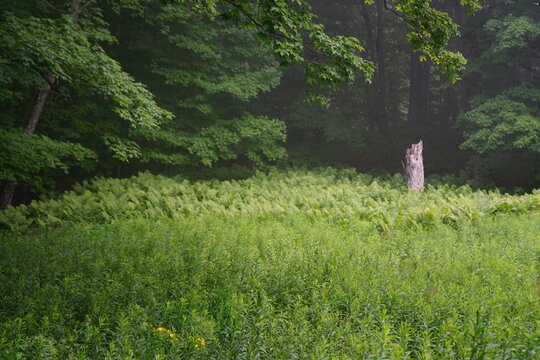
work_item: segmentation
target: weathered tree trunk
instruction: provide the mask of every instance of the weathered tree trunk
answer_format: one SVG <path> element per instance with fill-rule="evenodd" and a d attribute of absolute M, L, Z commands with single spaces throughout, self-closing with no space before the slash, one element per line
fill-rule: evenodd
<path fill-rule="evenodd" d="M 412 144 L 412 146 L 406 150 L 406 162 L 405 166 L 406 180 L 406 184 L 407 188 L 415 191 L 419 192 L 423 191 L 424 183 L 424 176 L 423 157 L 422 153 L 423 149 L 423 143 L 421 139 L 418 144 Z"/>

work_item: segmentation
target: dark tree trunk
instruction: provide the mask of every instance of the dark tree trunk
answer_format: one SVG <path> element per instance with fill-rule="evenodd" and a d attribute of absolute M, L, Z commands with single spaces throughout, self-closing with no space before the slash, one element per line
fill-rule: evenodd
<path fill-rule="evenodd" d="M 81 9 L 81 5 L 79 0 L 72 0 L 72 10 L 71 14 L 70 14 L 74 22 L 77 23 L 79 19 Z"/>
<path fill-rule="evenodd" d="M 449 130 L 456 121 L 459 114 L 464 112 L 464 107 L 470 102 L 465 96 L 464 89 L 468 82 L 463 81 L 448 87 L 440 92 L 440 117 L 438 116 L 440 123 L 440 127 L 444 130 Z M 456 0 L 451 1 L 439 2 L 433 2 L 433 7 L 438 10 L 448 13 L 461 28 L 466 23 L 468 15 L 465 8 Z M 477 49 L 477 44 L 472 44 L 468 41 L 464 41 L 464 37 L 456 37 L 452 42 L 454 47 L 462 52 L 466 58 L 475 57 L 474 53 Z M 441 84 L 446 81 L 443 77 Z"/>
<path fill-rule="evenodd" d="M 406 180 L 406 188 L 419 192 L 423 191 L 424 183 L 424 176 L 423 157 L 422 153 L 423 149 L 423 143 L 421 139 L 418 144 L 412 144 L 412 146 L 406 150 L 406 162 L 405 166 Z"/>
<path fill-rule="evenodd" d="M 26 127 L 26 132 L 28 136 L 32 136 L 36 129 L 38 123 L 40 119 L 46 102 L 52 88 L 53 81 L 56 81 L 56 78 L 52 76 L 47 76 L 47 83 L 43 86 L 38 95 L 34 104 L 33 110 Z M 8 206 L 12 204 L 13 199 L 15 190 L 15 183 L 8 183 L 4 186 L 2 195 L 0 198 L 0 210 L 5 210 Z"/>
<path fill-rule="evenodd" d="M 442 107 L 441 127 L 444 129 L 450 129 L 457 120 L 458 113 L 459 109 L 458 95 L 455 89 L 449 86 L 442 94 L 443 95 L 442 102 L 443 106 Z"/>
<path fill-rule="evenodd" d="M 11 205 L 14 193 L 14 190 L 15 186 L 13 183 L 9 183 L 4 186 L 3 191 L 2 197 L 0 199 L 0 210 L 4 210 L 10 205 Z"/>
<path fill-rule="evenodd" d="M 371 57 L 375 56 L 375 49 L 373 35 L 372 31 L 372 27 L 370 15 L 367 7 L 364 1 L 361 1 L 361 5 L 362 11 L 361 13 L 364 20 L 366 32 L 366 40 L 368 53 Z"/>
<path fill-rule="evenodd" d="M 375 104 L 376 108 L 376 120 L 379 127 L 385 129 L 387 124 L 386 107 L 386 72 L 384 46 L 384 6 L 381 0 L 376 2 L 377 14 L 377 32 L 375 45 L 377 62 L 377 75 L 376 79 L 377 93 Z"/>
<path fill-rule="evenodd" d="M 364 1 L 361 1 L 361 15 L 363 19 L 365 28 L 366 49 L 369 58 L 376 59 L 377 54 L 373 29 L 372 21 L 369 9 L 366 5 Z M 369 120 L 373 128 L 377 128 L 381 126 L 378 120 L 378 99 L 377 91 L 378 93 L 378 88 L 374 86 L 367 89 L 367 94 L 369 106 L 368 108 Z M 378 75 L 376 75 L 375 81 L 378 82 Z"/>
<path fill-rule="evenodd" d="M 411 51 L 410 62 L 410 81 L 409 96 L 408 117 L 408 121 L 410 124 L 421 125 L 427 125 L 430 123 L 429 108 L 429 87 L 430 65 L 428 61 L 419 61 L 420 54 L 416 52 Z"/>

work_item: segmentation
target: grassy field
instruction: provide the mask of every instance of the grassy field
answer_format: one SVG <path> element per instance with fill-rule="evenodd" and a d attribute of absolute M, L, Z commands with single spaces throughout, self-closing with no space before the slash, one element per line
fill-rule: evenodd
<path fill-rule="evenodd" d="M 328 171 L 273 173 L 238 182 L 190 182 L 147 175 L 125 180 L 102 179 L 80 186 L 62 198 L 9 210 L 0 219 L 5 229 L 0 235 L 0 358 L 5 359 L 492 359 L 540 359 L 540 193 L 515 197 L 494 192 L 476 192 L 467 187 L 431 186 L 421 195 L 402 191 L 399 177 L 380 179 L 348 172 Z"/>

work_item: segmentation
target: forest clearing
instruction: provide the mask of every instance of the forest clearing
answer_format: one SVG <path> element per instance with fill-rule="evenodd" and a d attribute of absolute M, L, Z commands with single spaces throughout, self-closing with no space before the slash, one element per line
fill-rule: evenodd
<path fill-rule="evenodd" d="M 0 279 L 1 305 L 0 352 L 3 358 L 114 359 L 288 359 L 299 358 L 326 359 L 505 359 L 538 359 L 540 352 L 540 193 L 514 196 L 443 184 L 440 179 L 429 179 L 424 194 L 405 190 L 402 175 L 379 178 L 349 170 L 322 169 L 317 171 L 274 171 L 238 181 L 191 181 L 144 174 L 128 179 L 99 179 L 82 185 L 60 198 L 9 209 L 0 215 L 2 226 L 11 226 L 14 231 L 0 235 Z"/>
<path fill-rule="evenodd" d="M 241 360 L 346 359 L 540 360 L 540 0 L 0 0 L 0 360 L 187 359 Z"/>

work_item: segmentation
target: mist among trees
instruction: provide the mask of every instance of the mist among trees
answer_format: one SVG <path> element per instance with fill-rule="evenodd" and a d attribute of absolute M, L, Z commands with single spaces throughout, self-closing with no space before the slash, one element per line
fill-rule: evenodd
<path fill-rule="evenodd" d="M 471 178 L 484 185 L 527 190 L 538 186 L 540 179 L 540 5 L 534 1 L 441 2 L 413 1 L 300 1 L 296 3 L 265 1 L 167 1 L 133 0 L 59 1 L 2 1 L 0 32 L 0 160 L 3 207 L 67 189 L 77 182 L 97 176 L 125 177 L 146 170 L 158 173 L 210 177 L 229 172 L 231 177 L 249 173 L 257 168 L 310 166 L 354 167 L 361 171 L 400 173 L 405 148 L 420 139 L 424 141 L 426 174 L 453 174 Z"/>

